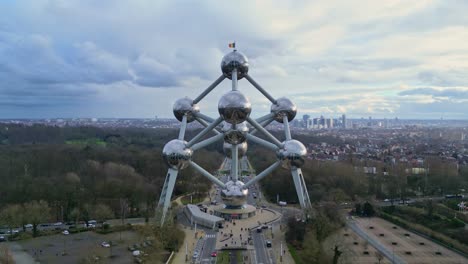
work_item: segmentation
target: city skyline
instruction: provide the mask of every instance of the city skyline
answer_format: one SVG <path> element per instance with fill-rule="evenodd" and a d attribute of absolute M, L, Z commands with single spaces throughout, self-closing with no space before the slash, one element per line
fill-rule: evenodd
<path fill-rule="evenodd" d="M 0 118 L 114 117 L 131 118 L 172 117 L 172 104 L 182 93 L 194 97 L 221 74 L 219 64 L 223 55 L 229 52 L 228 43 L 235 41 L 238 49 L 246 54 L 252 67 L 252 73 L 273 95 L 293 98 L 299 109 L 298 113 L 316 116 L 339 116 L 345 112 L 348 118 L 362 117 L 412 119 L 468 119 L 468 76 L 467 19 L 464 13 L 468 2 L 416 1 L 359 1 L 351 3 L 336 3 L 332 1 L 304 2 L 290 2 L 220 3 L 213 1 L 198 3 L 155 1 L 96 3 L 89 1 L 39 1 L 29 2 L 3 1 L 0 6 L 4 12 L 0 20 Z M 240 80 L 239 87 L 250 99 L 257 114 L 269 112 L 270 102 L 260 99 L 259 94 L 244 80 Z M 199 105 L 204 113 L 214 116 L 217 112 L 216 103 Z M 213 100 L 229 90 L 229 83 L 224 83 L 207 100 Z"/>

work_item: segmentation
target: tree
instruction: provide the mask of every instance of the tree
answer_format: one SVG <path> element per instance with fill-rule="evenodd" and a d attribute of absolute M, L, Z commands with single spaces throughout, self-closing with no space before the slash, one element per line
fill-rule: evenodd
<path fill-rule="evenodd" d="M 75 224 L 75 226 L 78 221 L 81 215 L 79 208 L 73 208 L 69 215 Z"/>
<path fill-rule="evenodd" d="M 114 214 L 110 207 L 104 204 L 100 204 L 97 204 L 94 209 L 94 215 L 97 221 L 101 222 L 105 222 L 108 219 L 110 219 L 114 217 Z M 102 225 L 103 227 L 105 226 L 103 225 Z"/>
<path fill-rule="evenodd" d="M 363 215 L 368 217 L 372 217 L 375 213 L 373 206 L 368 202 L 365 202 L 363 208 Z"/>
<path fill-rule="evenodd" d="M 10 234 L 12 234 L 12 229 L 17 226 L 19 226 L 22 222 L 22 215 L 24 211 L 20 205 L 16 204 L 10 204 L 12 205 L 7 205 L 0 213 L 0 224 L 7 226 L 10 230 Z"/>
<path fill-rule="evenodd" d="M 37 230 L 37 225 L 44 222 L 48 221 L 50 218 L 50 208 L 47 202 L 46 202 L 42 200 L 38 201 L 35 200 L 24 204 L 25 218 L 29 222 L 33 225 L 33 236 L 36 237 L 38 233 Z"/>

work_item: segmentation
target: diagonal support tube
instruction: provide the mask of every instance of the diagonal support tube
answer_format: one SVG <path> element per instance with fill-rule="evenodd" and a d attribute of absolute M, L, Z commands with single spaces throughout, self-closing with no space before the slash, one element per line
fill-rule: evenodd
<path fill-rule="evenodd" d="M 193 100 L 193 104 L 197 104 L 199 102 L 209 93 L 226 78 L 224 77 L 226 76 L 222 75 L 216 80 L 206 89 L 196 98 Z"/>
<path fill-rule="evenodd" d="M 210 138 L 204 140 L 197 143 L 192 146 L 192 150 L 195 151 L 199 149 L 203 148 L 220 140 L 223 139 L 224 135 L 218 132 L 218 134 Z"/>
<path fill-rule="evenodd" d="M 215 127 L 221 123 L 223 119 L 220 116 L 219 118 L 214 121 L 214 122 L 210 124 L 198 134 L 187 143 L 187 147 L 189 148 L 199 141 L 199 140 L 209 132 L 213 130 Z"/>
<path fill-rule="evenodd" d="M 269 119 L 259 124 L 263 127 L 266 127 L 267 126 L 272 122 L 275 120 L 272 118 L 270 119 Z M 257 129 L 253 129 L 250 133 L 252 135 L 253 135 L 257 132 L 259 131 Z"/>
<path fill-rule="evenodd" d="M 253 79 L 250 75 L 246 74 L 245 77 L 255 88 L 259 91 L 269 100 L 274 104 L 276 104 L 276 100 L 254 80 Z"/>
<path fill-rule="evenodd" d="M 193 161 L 189 161 L 190 166 L 199 172 L 209 180 L 215 184 L 216 184 L 222 188 L 224 189 L 226 187 L 224 183 L 223 183 L 218 179 L 214 176 L 208 172 L 200 166 L 194 162 Z"/>
<path fill-rule="evenodd" d="M 208 116 L 198 112 L 193 114 L 196 116 L 194 117 L 197 117 L 205 121 L 210 123 L 214 122 L 215 119 L 212 118 Z"/>
<path fill-rule="evenodd" d="M 202 126 L 207 127 L 210 125 L 202 119 L 196 116 L 195 117 L 195 121 L 196 119 L 198 123 L 199 122 Z M 215 127 L 212 131 L 216 134 L 220 134 L 220 133 Z"/>
<path fill-rule="evenodd" d="M 246 189 L 253 184 L 259 181 L 265 177 L 273 172 L 281 163 L 279 160 L 271 165 L 259 174 L 246 183 L 246 184 L 241 188 Z"/>
<path fill-rule="evenodd" d="M 282 147 L 282 146 L 281 142 L 277 139 L 270 133 L 265 129 L 258 123 L 256 121 L 249 117 L 247 117 L 247 122 L 248 122 L 253 126 L 259 131 L 261 132 L 273 142 L 274 144 L 280 148 Z"/>
<path fill-rule="evenodd" d="M 271 150 L 276 151 L 279 149 L 276 145 L 269 142 L 253 135 L 247 133 L 246 138 L 249 140 L 265 147 Z"/>
<path fill-rule="evenodd" d="M 263 122 L 274 118 L 275 114 L 273 113 L 269 113 L 271 114 L 268 114 L 259 118 L 256 119 L 256 123 L 257 122 L 261 124 Z"/>

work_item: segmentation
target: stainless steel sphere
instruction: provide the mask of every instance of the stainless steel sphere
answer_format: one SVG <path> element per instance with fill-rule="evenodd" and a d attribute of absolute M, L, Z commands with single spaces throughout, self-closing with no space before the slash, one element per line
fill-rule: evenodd
<path fill-rule="evenodd" d="M 244 183 L 240 181 L 232 182 L 234 181 L 228 181 L 226 184 L 226 188 L 221 191 L 221 198 L 228 209 L 229 208 L 240 208 L 246 204 L 248 195 L 248 189 L 242 189 Z"/>
<path fill-rule="evenodd" d="M 223 73 L 227 78 L 232 79 L 232 71 L 237 68 L 237 77 L 238 79 L 242 79 L 248 72 L 249 67 L 248 60 L 246 56 L 240 52 L 234 50 L 223 57 L 221 64 L 221 69 Z"/>
<path fill-rule="evenodd" d="M 299 168 L 303 165 L 305 161 L 305 157 L 307 154 L 307 150 L 305 146 L 300 142 L 296 140 L 288 140 L 283 142 L 283 148 L 279 149 L 276 154 L 278 159 L 282 162 L 282 167 L 289 169 L 293 167 Z"/>
<path fill-rule="evenodd" d="M 219 101 L 218 105 L 218 109 L 219 113 L 224 120 L 229 123 L 234 124 L 238 124 L 244 122 L 250 114 L 252 109 L 251 108 L 251 104 L 248 98 L 238 91 L 230 91 L 222 96 Z"/>
<path fill-rule="evenodd" d="M 183 140 L 175 139 L 170 141 L 164 146 L 163 151 L 163 158 L 166 163 L 169 167 L 173 169 L 180 170 L 186 168 L 188 164 L 191 159 L 193 152 L 191 149 L 186 147 L 187 142 Z"/>
<path fill-rule="evenodd" d="M 187 97 L 186 97 L 178 99 L 174 104 L 173 107 L 173 112 L 175 117 L 180 121 L 182 121 L 184 115 L 187 115 L 187 122 L 191 122 L 195 120 L 195 118 L 194 113 L 198 113 L 200 110 L 198 105 L 193 103 L 193 100 Z"/>
<path fill-rule="evenodd" d="M 242 143 L 246 141 L 246 136 L 249 130 L 246 123 L 247 122 L 243 122 L 235 125 L 225 122 L 223 122 L 223 126 L 222 130 L 224 134 L 224 141 L 230 144 L 238 144 Z"/>
<path fill-rule="evenodd" d="M 271 113 L 275 114 L 274 119 L 278 122 L 283 123 L 283 117 L 286 116 L 288 117 L 288 122 L 292 121 L 295 117 L 297 112 L 297 107 L 292 101 L 287 98 L 283 97 L 280 98 L 276 100 L 276 104 L 272 104 L 271 109 Z"/>
<path fill-rule="evenodd" d="M 243 157 L 246 153 L 248 148 L 247 142 L 242 142 L 244 143 L 238 144 L 238 158 L 239 158 Z M 228 158 L 231 158 L 232 156 L 232 144 L 225 142 L 223 144 L 223 150 L 225 154 Z"/>

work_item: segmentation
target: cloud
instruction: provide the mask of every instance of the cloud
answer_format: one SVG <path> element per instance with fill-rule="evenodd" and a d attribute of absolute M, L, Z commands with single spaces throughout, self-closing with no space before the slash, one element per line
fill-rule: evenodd
<path fill-rule="evenodd" d="M 221 74 L 219 64 L 223 55 L 228 52 L 227 43 L 235 40 L 239 49 L 249 57 L 251 75 L 275 97 L 290 96 L 297 104 L 301 112 L 336 114 L 346 112 L 350 116 L 386 115 L 433 116 L 435 111 L 449 113 L 454 116 L 468 118 L 468 114 L 459 107 L 466 98 L 468 64 L 467 31 L 468 19 L 464 12 L 468 6 L 465 2 L 426 0 L 409 2 L 404 0 L 372 1 L 270 1 L 236 2 L 205 1 L 201 2 L 139 0 L 131 3 L 123 1 L 104 2 L 88 1 L 41 1 L 27 2 L 0 2 L 0 117 L 19 116 L 59 116 L 63 114 L 75 116 L 171 116 L 171 102 L 183 95 L 196 96 Z M 240 81 L 240 88 L 263 114 L 268 111 L 270 105 L 246 81 Z M 229 83 L 224 83 L 208 98 L 211 102 L 229 88 Z M 216 107 L 205 103 L 205 112 L 216 115 Z"/>

